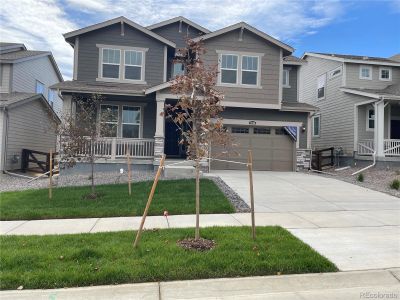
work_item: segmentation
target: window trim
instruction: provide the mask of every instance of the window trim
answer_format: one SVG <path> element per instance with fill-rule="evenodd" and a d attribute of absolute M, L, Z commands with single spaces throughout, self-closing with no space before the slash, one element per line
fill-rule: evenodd
<path fill-rule="evenodd" d="M 145 81 L 143 80 L 145 73 L 144 74 L 145 59 L 145 52 L 141 50 L 125 49 L 123 51 L 124 58 L 123 59 L 123 66 L 122 75 L 123 81 L 127 81 L 132 82 L 132 83 L 137 82 L 141 83 Z M 142 57 L 142 64 L 139 66 L 140 65 L 125 64 L 125 55 L 126 51 L 133 51 L 141 53 Z M 125 78 L 125 68 L 126 66 L 130 66 L 140 67 L 141 69 L 141 78 L 139 79 L 131 79 Z"/>
<path fill-rule="evenodd" d="M 382 81 L 392 81 L 392 68 L 390 67 L 379 67 L 379 80 Z M 388 70 L 389 72 L 389 77 L 388 79 L 380 77 L 382 76 L 381 71 L 383 70 Z"/>
<path fill-rule="evenodd" d="M 150 49 L 148 48 L 135 47 L 112 45 L 96 44 L 96 47 L 99 48 L 98 71 L 98 75 L 95 81 L 114 82 L 126 83 L 137 84 L 147 84 L 145 78 L 146 56 L 146 52 Z M 102 77 L 103 65 L 103 49 L 107 49 L 120 50 L 120 63 L 119 78 L 112 78 Z M 142 77 L 141 80 L 125 79 L 125 51 L 135 51 L 142 52 L 142 69 L 141 73 Z"/>
<path fill-rule="evenodd" d="M 316 115 L 312 117 L 312 137 L 320 137 L 321 131 L 321 119 L 320 115 Z M 318 134 L 315 134 L 315 121 L 314 121 L 317 117 L 318 119 Z"/>
<path fill-rule="evenodd" d="M 239 51 L 219 50 L 215 50 L 218 55 L 218 71 L 217 86 L 233 87 L 248 88 L 253 88 L 260 89 L 262 88 L 261 84 L 262 58 L 264 55 L 264 53 L 244 52 Z M 221 69 L 222 55 L 234 55 L 238 57 L 237 73 L 236 80 L 236 84 L 228 83 L 221 83 Z M 242 56 L 258 57 L 257 81 L 257 85 L 246 84 L 242 84 Z M 233 70 L 232 68 L 227 70 Z"/>
<path fill-rule="evenodd" d="M 138 125 L 139 127 L 139 134 L 138 139 L 141 139 L 143 136 L 143 110 L 142 106 L 136 105 L 121 105 L 121 119 L 120 117 L 121 127 L 121 138 L 125 138 L 122 136 L 123 134 L 123 126 L 124 124 L 133 125 Z M 140 122 L 139 124 L 129 123 L 124 123 L 123 120 L 123 111 L 124 107 L 132 107 L 139 108 L 140 114 Z"/>
<path fill-rule="evenodd" d="M 330 71 L 329 70 L 328 77 L 329 79 L 333 79 L 342 75 L 343 70 L 342 66 L 339 66 L 335 68 Z M 338 70 L 339 70 L 341 71 L 337 74 L 333 75 L 334 72 Z"/>
<path fill-rule="evenodd" d="M 118 78 L 120 78 L 121 76 L 122 56 L 121 58 L 122 52 L 120 49 L 105 47 L 106 48 L 101 48 L 101 61 L 100 59 L 101 67 L 101 71 L 100 75 L 102 79 L 110 80 L 114 80 L 117 79 L 117 78 L 103 77 L 103 66 L 104 64 L 109 65 L 118 65 L 119 67 Z M 119 51 L 120 59 L 119 64 L 115 63 L 105 63 L 103 62 L 104 50 L 108 50 Z"/>
<path fill-rule="evenodd" d="M 360 65 L 359 70 L 359 79 L 362 80 L 372 80 L 372 73 L 373 69 L 372 66 L 366 65 Z M 365 68 L 366 68 L 370 70 L 369 73 L 370 76 L 368 77 L 363 77 L 362 74 L 362 69 Z"/>
<path fill-rule="evenodd" d="M 239 64 L 240 56 L 236 54 L 226 53 L 223 53 L 219 54 L 219 74 L 218 72 L 219 78 L 219 84 L 222 85 L 226 86 L 227 85 L 239 85 Z M 236 56 L 237 58 L 237 64 L 236 69 L 226 68 L 222 68 L 222 56 L 225 55 Z M 222 70 L 228 70 L 232 71 L 232 70 L 236 71 L 236 83 L 223 83 L 222 80 Z"/>
<path fill-rule="evenodd" d="M 371 132 L 373 132 L 375 127 L 375 117 L 375 112 L 374 108 L 367 108 L 366 111 L 366 131 Z M 374 122 L 374 128 L 371 128 L 369 125 L 369 121 L 370 121 L 373 120 Z M 372 118 L 369 117 L 369 112 L 372 110 L 374 113 L 373 115 L 374 117 Z"/>
<path fill-rule="evenodd" d="M 260 60 L 259 56 L 254 55 L 250 55 L 244 54 L 245 55 L 240 55 L 240 81 L 240 85 L 244 86 L 257 87 L 259 86 L 259 82 L 260 78 L 259 77 L 260 69 L 260 65 L 259 60 Z M 252 70 L 248 70 L 243 68 L 243 57 L 246 57 L 257 58 L 257 69 L 256 71 Z M 256 84 L 245 84 L 242 82 L 243 78 L 243 71 L 248 72 L 255 72 L 257 76 L 256 77 Z"/>
<path fill-rule="evenodd" d="M 283 74 L 285 74 L 286 84 L 283 83 L 283 79 L 282 82 L 282 87 L 285 88 L 289 88 L 291 87 L 289 83 L 290 83 L 290 69 L 284 68 L 283 69 Z"/>
<path fill-rule="evenodd" d="M 320 74 L 317 78 L 317 87 L 316 91 L 317 101 L 324 100 L 326 98 L 327 82 L 327 73 L 324 73 Z M 319 97 L 318 94 L 318 82 L 320 77 L 321 77 L 324 76 L 325 78 L 324 89 L 324 93 L 323 97 Z"/>

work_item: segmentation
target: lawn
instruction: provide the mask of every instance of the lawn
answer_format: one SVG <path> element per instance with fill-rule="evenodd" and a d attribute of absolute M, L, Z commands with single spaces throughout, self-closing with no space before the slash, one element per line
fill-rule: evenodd
<path fill-rule="evenodd" d="M 103 217 L 132 216 L 142 215 L 153 181 L 132 183 L 132 196 L 129 196 L 127 184 L 109 185 L 103 185 L 97 186 L 96 191 L 102 195 L 99 199 L 91 200 L 83 198 L 90 192 L 90 186 L 53 188 L 53 198 L 49 201 L 47 189 L 21 191 L 15 192 L 3 192 L 0 198 L 0 220 L 22 220 L 68 218 Z M 159 181 L 152 204 L 149 211 L 149 215 L 162 215 L 166 209 L 171 215 L 182 214 L 195 214 L 195 182 L 191 179 L 185 180 L 175 180 Z M 211 180 L 203 179 L 201 183 L 201 213 L 205 214 L 218 213 L 231 213 L 235 210 L 222 192 Z"/>
<path fill-rule="evenodd" d="M 215 248 L 207 252 L 185 250 L 178 246 L 176 242 L 187 237 L 192 237 L 194 233 L 193 228 L 153 230 L 144 232 L 139 248 L 134 250 L 132 246 L 135 235 L 132 231 L 126 232 L 47 236 L 0 236 L 1 253 L 0 258 L 0 289 L 15 289 L 22 285 L 24 289 L 43 288 L 55 288 L 140 282 L 145 282 L 247 276 L 326 272 L 338 271 L 335 265 L 281 227 L 257 227 L 257 242 L 250 240 L 250 227 L 213 227 L 200 230 L 203 238 L 213 239 L 216 243 Z"/>

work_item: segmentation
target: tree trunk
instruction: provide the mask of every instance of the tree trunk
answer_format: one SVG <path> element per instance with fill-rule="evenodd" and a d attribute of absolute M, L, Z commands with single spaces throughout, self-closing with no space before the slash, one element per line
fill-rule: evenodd
<path fill-rule="evenodd" d="M 197 158 L 196 163 L 196 223 L 195 236 L 195 240 L 198 240 L 200 237 L 199 221 L 200 207 L 200 168 L 199 161 Z"/>

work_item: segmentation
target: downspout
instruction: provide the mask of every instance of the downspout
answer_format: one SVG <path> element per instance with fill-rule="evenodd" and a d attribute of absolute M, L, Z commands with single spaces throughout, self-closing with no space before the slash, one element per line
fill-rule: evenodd
<path fill-rule="evenodd" d="M 8 111 L 6 107 L 2 107 L 4 113 L 5 123 L 5 127 L 3 131 L 4 135 L 2 138 L 4 142 L 4 145 L 0 146 L 3 147 L 3 154 L 1 158 L 0 159 L 2 160 L 2 164 L 3 172 L 7 172 L 5 170 L 6 166 L 7 148 L 8 138 L 8 134 L 9 120 Z"/>

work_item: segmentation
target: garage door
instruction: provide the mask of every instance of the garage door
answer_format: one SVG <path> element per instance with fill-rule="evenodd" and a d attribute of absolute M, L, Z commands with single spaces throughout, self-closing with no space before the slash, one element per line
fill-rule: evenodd
<path fill-rule="evenodd" d="M 212 147 L 212 158 L 227 159 L 242 162 L 247 162 L 248 150 L 251 149 L 253 153 L 253 170 L 260 170 L 285 171 L 294 171 L 295 147 L 295 143 L 282 127 L 270 127 L 232 126 L 228 128 L 234 138 L 237 145 L 234 149 L 235 153 L 231 152 L 229 155 L 223 154 L 222 148 L 216 147 Z M 246 169 L 246 166 L 219 161 L 212 161 L 211 165 L 211 169 L 230 169 L 234 170 L 239 169 Z"/>

